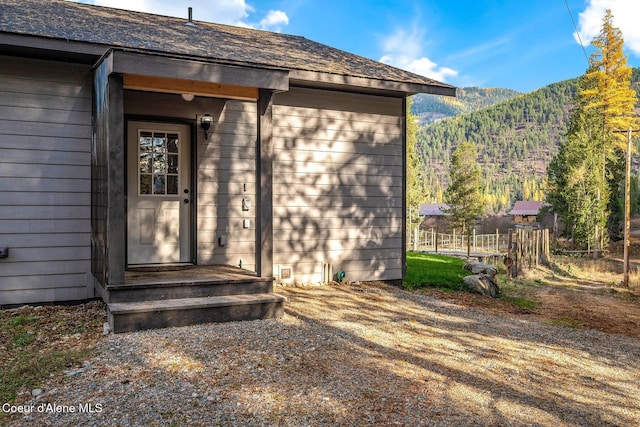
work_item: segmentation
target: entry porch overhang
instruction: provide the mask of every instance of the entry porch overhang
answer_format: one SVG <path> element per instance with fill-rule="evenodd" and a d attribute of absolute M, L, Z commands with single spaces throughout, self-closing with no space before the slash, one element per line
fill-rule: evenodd
<path fill-rule="evenodd" d="M 256 272 L 258 277 L 272 277 L 272 271 L 272 193 L 271 171 L 272 167 L 271 108 L 273 93 L 289 90 L 289 72 L 284 70 L 203 61 L 197 59 L 111 48 L 94 66 L 94 112 L 92 156 L 92 272 L 98 286 L 107 291 L 115 286 L 125 285 L 127 216 L 126 185 L 126 150 L 124 90 L 132 90 L 178 94 L 184 93 L 204 97 L 252 101 L 258 104 L 256 175 Z"/>
<path fill-rule="evenodd" d="M 193 95 L 236 99 L 258 100 L 259 89 L 276 92 L 289 91 L 289 72 L 284 70 L 233 65 L 165 55 L 145 53 L 127 50 L 110 49 L 98 62 L 95 68 L 103 68 L 107 76 L 115 73 L 123 76 L 124 89 L 130 89 L 169 93 L 188 93 Z"/>

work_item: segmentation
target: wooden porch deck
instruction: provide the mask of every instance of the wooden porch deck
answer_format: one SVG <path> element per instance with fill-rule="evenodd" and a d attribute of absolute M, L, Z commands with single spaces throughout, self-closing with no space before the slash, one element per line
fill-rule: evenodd
<path fill-rule="evenodd" d="M 124 287 L 130 286 L 171 284 L 210 283 L 253 281 L 260 279 L 254 272 L 236 267 L 227 265 L 219 265 L 205 266 L 188 264 L 188 265 L 152 266 L 132 267 L 125 269 L 125 282 Z M 112 289 L 118 288 L 118 286 L 109 288 Z M 273 281 L 269 277 L 268 281 Z"/>

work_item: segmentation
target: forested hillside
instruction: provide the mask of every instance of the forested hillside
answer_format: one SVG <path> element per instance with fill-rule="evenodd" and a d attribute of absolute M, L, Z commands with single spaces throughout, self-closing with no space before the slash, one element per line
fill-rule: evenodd
<path fill-rule="evenodd" d="M 563 140 L 566 130 L 566 126 L 576 89 L 577 78 L 557 83 L 477 111 L 441 120 L 435 123 L 420 127 L 418 133 L 418 150 L 425 162 L 426 202 L 442 201 L 442 195 L 447 186 L 450 155 L 461 141 L 475 142 L 479 154 L 478 159 L 482 172 L 483 189 L 488 213 L 503 213 L 510 210 L 516 200 L 544 200 L 543 190 L 547 165 L 557 152 L 559 143 Z M 640 78 L 640 69 L 634 69 L 632 81 L 637 91 Z"/>
<path fill-rule="evenodd" d="M 433 95 L 419 94 L 412 97 L 412 112 L 420 118 L 420 124 L 429 124 L 441 119 L 475 111 L 482 108 L 488 107 L 515 97 L 521 93 L 510 89 L 467 87 L 458 89 L 456 98 Z"/>

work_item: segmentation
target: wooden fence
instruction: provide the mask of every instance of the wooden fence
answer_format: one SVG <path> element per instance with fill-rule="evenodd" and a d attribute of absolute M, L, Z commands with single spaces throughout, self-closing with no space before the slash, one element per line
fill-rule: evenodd
<path fill-rule="evenodd" d="M 499 233 L 497 229 L 496 233 L 488 234 L 476 234 L 475 231 L 470 235 L 460 233 L 453 229 L 452 233 L 438 233 L 436 229 L 422 230 L 415 228 L 407 240 L 409 250 L 430 252 L 453 251 L 467 252 L 468 247 L 472 253 L 503 253 L 506 251 L 508 242 L 508 235 Z"/>
<path fill-rule="evenodd" d="M 534 268 L 549 259 L 549 230 L 530 227 L 518 227 L 509 230 L 507 234 L 494 233 L 490 234 L 478 234 L 474 232 L 470 235 L 458 233 L 454 230 L 450 233 L 438 233 L 436 229 L 424 230 L 415 229 L 407 235 L 407 250 L 458 255 L 465 255 L 469 252 L 471 256 L 491 258 L 503 258 L 507 271 L 508 278 L 514 277 L 527 269 Z"/>
<path fill-rule="evenodd" d="M 547 261 L 549 257 L 549 229 L 523 228 L 509 229 L 508 245 L 508 249 L 504 260 L 507 267 L 507 278 L 514 277 L 523 272 L 524 270 L 537 267 L 538 265 Z"/>

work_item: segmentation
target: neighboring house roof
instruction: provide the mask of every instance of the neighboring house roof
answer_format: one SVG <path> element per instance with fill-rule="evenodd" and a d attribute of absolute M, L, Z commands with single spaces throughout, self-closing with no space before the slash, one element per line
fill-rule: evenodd
<path fill-rule="evenodd" d="M 455 87 L 369 59 L 315 42 L 304 37 L 199 21 L 193 21 L 194 25 L 189 25 L 187 19 L 156 15 L 77 3 L 64 0 L 2 0 L 0 19 L 0 33 L 16 34 L 72 42 L 77 42 L 166 54 L 194 57 L 228 64 L 267 67 L 301 72 L 324 73 L 343 76 L 357 77 L 417 85 L 419 91 L 455 96 Z M 296 79 L 295 72 L 290 78 Z"/>
<path fill-rule="evenodd" d="M 420 211 L 419 216 L 443 216 L 448 215 L 442 210 L 446 210 L 450 207 L 446 204 L 442 203 L 430 203 L 426 204 L 422 204 L 420 207 Z"/>
<path fill-rule="evenodd" d="M 537 215 L 544 204 L 544 201 L 516 201 L 513 208 L 509 213 L 509 215 Z"/>

